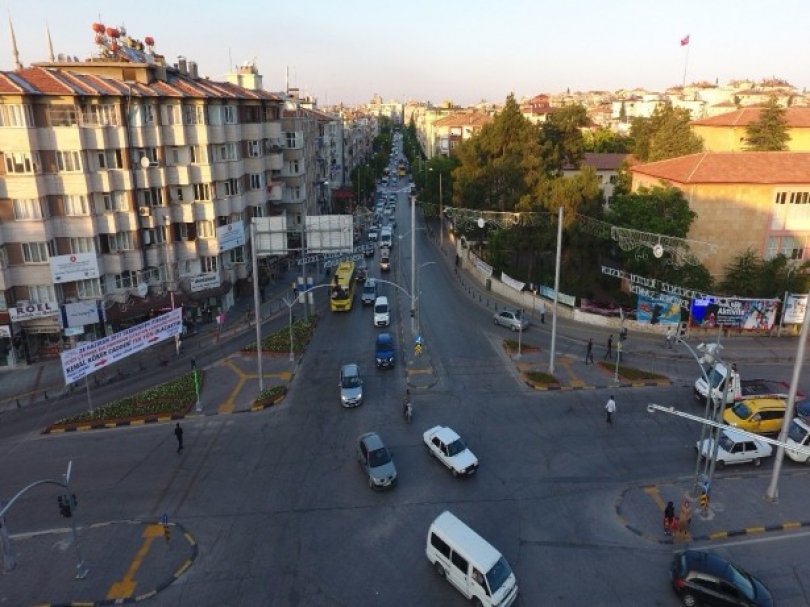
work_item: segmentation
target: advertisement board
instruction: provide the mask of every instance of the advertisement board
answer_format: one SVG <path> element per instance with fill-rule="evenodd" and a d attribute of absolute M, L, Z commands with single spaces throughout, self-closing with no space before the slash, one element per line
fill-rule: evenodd
<path fill-rule="evenodd" d="M 216 234 L 220 253 L 245 245 L 245 233 L 243 221 L 239 220 L 226 225 L 217 227 Z"/>
<path fill-rule="evenodd" d="M 220 283 L 219 275 L 215 273 L 210 274 L 204 274 L 193 276 L 190 280 L 190 288 L 192 292 L 198 292 L 219 287 Z"/>
<path fill-rule="evenodd" d="M 59 313 L 59 306 L 57 302 L 42 302 L 40 303 L 32 303 L 18 304 L 15 306 L 9 306 L 8 312 L 12 322 L 20 322 L 28 320 L 56 315 Z"/>
<path fill-rule="evenodd" d="M 705 297 L 692 300 L 690 307 L 690 325 L 699 328 L 713 328 L 717 327 L 734 328 L 746 330 L 769 330 L 775 325 L 779 301 L 775 299 L 745 299 L 737 298 Z"/>
<path fill-rule="evenodd" d="M 92 373 L 165 340 L 181 334 L 182 330 L 182 308 L 178 308 L 140 324 L 95 341 L 83 343 L 77 347 L 60 353 L 63 373 L 67 384 L 77 381 Z"/>
<path fill-rule="evenodd" d="M 681 318 L 681 305 L 680 298 L 676 296 L 672 296 L 668 297 L 663 294 L 657 297 L 638 295 L 637 302 L 636 321 L 653 325 L 659 324 L 662 325 L 679 325 Z"/>
<path fill-rule="evenodd" d="M 784 308 L 783 317 L 783 324 L 795 325 L 803 323 L 806 311 L 808 296 L 806 295 L 795 295 L 791 294 L 787 296 Z"/>
<path fill-rule="evenodd" d="M 100 276 L 96 253 L 78 253 L 76 254 L 53 256 L 49 259 L 52 277 L 55 284 L 64 283 L 88 279 L 98 278 Z"/>
<path fill-rule="evenodd" d="M 97 300 L 83 302 L 69 303 L 62 306 L 62 323 L 64 328 L 79 328 L 97 323 L 103 322 L 99 310 L 99 306 Z"/>

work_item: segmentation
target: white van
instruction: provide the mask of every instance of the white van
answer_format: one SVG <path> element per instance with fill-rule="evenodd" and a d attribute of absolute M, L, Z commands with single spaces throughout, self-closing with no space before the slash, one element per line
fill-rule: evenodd
<path fill-rule="evenodd" d="M 391 249 L 393 246 L 393 239 L 391 227 L 385 226 L 382 230 L 380 234 L 380 248 L 386 248 Z"/>
<path fill-rule="evenodd" d="M 516 601 L 518 590 L 515 576 L 506 560 L 496 549 L 463 522 L 448 511 L 444 511 L 433 521 L 428 532 L 426 548 L 426 556 L 438 573 L 452 584 L 468 599 L 472 599 L 475 605 L 483 607 L 508 607 Z"/>
<path fill-rule="evenodd" d="M 388 300 L 386 296 L 378 296 L 375 301 L 374 306 L 374 325 L 377 327 L 382 327 L 390 325 L 390 310 Z"/>

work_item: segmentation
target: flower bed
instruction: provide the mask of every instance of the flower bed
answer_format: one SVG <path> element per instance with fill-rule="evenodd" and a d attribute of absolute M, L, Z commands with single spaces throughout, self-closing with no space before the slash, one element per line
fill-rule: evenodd
<path fill-rule="evenodd" d="M 664 380 L 668 379 L 667 377 L 662 375 L 619 364 L 618 371 L 618 376 L 623 379 L 630 381 L 651 380 Z M 615 366 L 616 365 L 599 360 L 598 364 L 600 368 L 610 373 L 615 373 Z"/>
<path fill-rule="evenodd" d="M 545 385 L 559 385 L 560 383 L 558 379 L 554 376 L 540 371 L 527 371 L 525 374 L 527 378 L 534 384 Z"/>
<path fill-rule="evenodd" d="M 503 344 L 504 350 L 510 353 L 514 353 L 518 352 L 518 341 L 511 339 L 503 339 Z M 521 341 L 520 348 L 521 353 L 538 352 L 542 349 L 539 346 Z"/>
<path fill-rule="evenodd" d="M 189 373 L 145 391 L 78 415 L 59 420 L 53 425 L 61 426 L 109 421 L 184 413 L 196 402 L 196 393 L 193 373 Z M 197 374 L 201 391 L 204 372 L 198 369 Z"/>
<path fill-rule="evenodd" d="M 276 404 L 280 402 L 282 398 L 286 395 L 287 387 L 282 385 L 279 385 L 264 389 L 253 402 L 253 407 L 265 408 Z"/>
<path fill-rule="evenodd" d="M 296 320 L 292 325 L 292 351 L 296 354 L 301 354 L 310 340 L 314 332 L 317 322 L 317 316 L 312 316 L 308 320 L 302 319 Z M 285 354 L 290 352 L 290 327 L 282 328 L 262 339 L 262 351 L 273 354 Z M 242 352 L 256 352 L 256 342 L 247 345 L 242 348 Z"/>

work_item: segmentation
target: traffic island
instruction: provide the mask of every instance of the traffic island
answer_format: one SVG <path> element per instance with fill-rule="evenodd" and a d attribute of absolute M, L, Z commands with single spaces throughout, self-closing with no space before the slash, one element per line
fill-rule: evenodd
<path fill-rule="evenodd" d="M 539 346 L 529 343 L 523 342 L 519 344 L 518 340 L 508 339 L 503 339 L 502 345 L 505 351 L 509 354 L 526 353 L 537 353 L 542 350 Z"/>
<path fill-rule="evenodd" d="M 316 314 L 307 319 L 299 319 L 292 323 L 291 327 L 282 328 L 262 339 L 262 351 L 263 355 L 277 356 L 302 355 L 314 333 L 318 319 Z M 244 346 L 240 351 L 245 354 L 255 353 L 257 350 L 256 341 Z"/>
<path fill-rule="evenodd" d="M 169 421 L 183 418 L 197 403 L 197 391 L 202 389 L 204 371 L 196 370 L 153 388 L 81 414 L 56 421 L 43 430 L 44 434 L 118 427 Z"/>
<path fill-rule="evenodd" d="M 287 392 L 287 385 L 280 385 L 268 388 L 262 391 L 251 406 L 251 411 L 258 411 L 266 409 L 282 402 Z"/>
<path fill-rule="evenodd" d="M 533 370 L 528 370 L 523 373 L 527 385 L 536 390 L 559 390 L 563 389 L 562 383 L 555 376 L 541 371 Z"/>
<path fill-rule="evenodd" d="M 609 374 L 618 380 L 619 385 L 632 387 L 653 386 L 666 386 L 671 385 L 671 381 L 665 376 L 659 374 L 646 371 L 625 365 L 612 362 L 599 361 L 596 366 L 605 373 Z"/>

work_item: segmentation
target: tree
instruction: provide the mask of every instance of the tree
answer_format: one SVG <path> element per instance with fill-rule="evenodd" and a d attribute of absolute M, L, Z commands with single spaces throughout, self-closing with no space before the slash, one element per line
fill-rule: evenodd
<path fill-rule="evenodd" d="M 615 133 L 609 129 L 605 128 L 600 128 L 594 131 L 589 131 L 583 134 L 584 152 L 603 153 L 630 153 L 633 141 L 627 136 Z"/>
<path fill-rule="evenodd" d="M 688 110 L 681 108 L 673 108 L 672 104 L 667 103 L 659 106 L 650 118 L 633 118 L 631 124 L 631 135 L 634 141 L 633 153 L 640 160 L 644 162 L 652 162 L 686 155 L 703 151 L 703 143 L 701 138 L 693 133 L 689 125 L 691 118 Z"/>
<path fill-rule="evenodd" d="M 579 104 L 575 104 L 556 108 L 550 113 L 548 121 L 541 126 L 541 144 L 543 148 L 547 174 L 559 174 L 564 166 L 578 166 L 582 158 L 585 148 L 582 129 L 590 123 L 585 107 Z"/>
<path fill-rule="evenodd" d="M 750 248 L 734 258 L 724 269 L 724 278 L 718 285 L 719 290 L 724 294 L 742 297 L 760 297 L 764 296 L 762 288 L 763 260 Z"/>
<path fill-rule="evenodd" d="M 787 131 L 787 123 L 785 117 L 785 109 L 778 105 L 777 97 L 771 97 L 767 105 L 761 108 L 758 119 L 749 123 L 746 130 L 747 134 L 746 145 L 746 151 L 786 151 L 791 138 Z"/>

